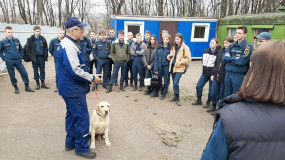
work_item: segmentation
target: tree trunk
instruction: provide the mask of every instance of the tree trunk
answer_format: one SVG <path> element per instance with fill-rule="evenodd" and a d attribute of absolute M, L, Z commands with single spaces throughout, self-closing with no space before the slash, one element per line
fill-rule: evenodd
<path fill-rule="evenodd" d="M 61 14 L 62 6 L 62 0 L 58 0 L 58 17 L 59 23 L 59 27 L 62 27 L 62 12 Z"/>

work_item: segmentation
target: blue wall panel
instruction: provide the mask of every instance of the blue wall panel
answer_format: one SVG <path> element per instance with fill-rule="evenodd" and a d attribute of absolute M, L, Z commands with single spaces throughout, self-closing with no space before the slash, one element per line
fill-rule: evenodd
<path fill-rule="evenodd" d="M 116 29 L 116 36 L 118 36 L 117 32 L 120 30 L 124 30 L 124 22 L 126 21 L 130 21 L 135 22 L 133 21 L 140 22 L 144 22 L 144 33 L 147 29 L 148 30 L 151 32 L 151 35 L 154 34 L 158 37 L 159 36 L 160 26 L 160 21 L 151 21 L 143 20 L 145 21 L 139 20 L 124 20 L 118 19 L 117 21 L 116 19 L 117 27 L 113 27 Z M 116 25 L 114 20 L 113 20 L 114 22 L 112 22 L 112 18 L 111 20 L 111 25 L 113 28 L 112 24 Z"/>
<path fill-rule="evenodd" d="M 202 57 L 203 53 L 203 50 L 209 48 L 210 39 L 215 38 L 216 32 L 216 27 L 217 23 L 215 22 L 211 22 L 203 21 L 205 22 L 187 21 L 181 21 L 179 22 L 178 23 L 177 32 L 182 34 L 184 39 L 184 41 L 190 48 L 191 54 L 193 58 L 196 57 Z M 159 37 L 160 25 L 160 21 L 139 20 L 129 20 L 115 19 L 111 19 L 110 25 L 116 29 L 116 36 L 118 36 L 117 32 L 119 31 L 117 30 L 124 30 L 124 22 L 127 21 L 137 21 L 144 22 L 144 32 L 148 29 L 151 33 L 151 35 L 154 34 L 158 37 Z M 209 36 L 208 42 L 191 42 L 191 38 L 192 24 L 194 23 L 210 23 L 210 27 Z M 171 35 L 173 40 L 174 40 L 174 35 Z"/>
<path fill-rule="evenodd" d="M 149 30 L 151 33 L 152 36 L 153 34 L 156 35 L 157 39 L 159 39 L 160 25 L 160 21 L 145 21 L 145 24 L 144 31 Z"/>
<path fill-rule="evenodd" d="M 193 22 L 185 21 L 180 21 L 182 22 L 178 22 L 178 27 L 177 32 L 181 33 L 183 35 L 184 41 L 189 47 L 191 52 L 192 57 L 202 57 L 204 49 L 210 48 L 209 47 L 210 39 L 215 38 L 216 28 L 216 22 L 199 22 L 191 21 Z M 208 42 L 191 42 L 191 38 L 192 26 L 193 23 L 210 23 L 209 38 Z"/>

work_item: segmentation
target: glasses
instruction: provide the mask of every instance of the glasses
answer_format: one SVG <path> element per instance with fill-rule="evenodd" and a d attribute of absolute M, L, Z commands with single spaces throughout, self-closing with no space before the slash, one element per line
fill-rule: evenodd
<path fill-rule="evenodd" d="M 83 30 L 83 28 L 74 28 L 74 30 L 84 31 Z"/>

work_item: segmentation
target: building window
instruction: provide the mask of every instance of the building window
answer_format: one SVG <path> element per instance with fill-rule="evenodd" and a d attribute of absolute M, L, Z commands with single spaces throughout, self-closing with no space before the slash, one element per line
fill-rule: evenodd
<path fill-rule="evenodd" d="M 125 39 L 127 39 L 127 34 L 128 32 L 132 32 L 133 34 L 133 38 L 134 42 L 136 40 L 135 38 L 135 34 L 139 33 L 143 36 L 141 37 L 144 37 L 144 22 L 130 21 L 126 21 L 125 20 L 124 25 Z"/>
<path fill-rule="evenodd" d="M 228 36 L 233 36 L 236 32 L 237 29 L 235 28 L 229 28 Z"/>
<path fill-rule="evenodd" d="M 263 32 L 268 32 L 269 34 L 271 30 L 268 28 L 255 28 L 254 31 L 254 37 L 259 35 L 259 34 Z M 256 49 L 258 47 L 257 44 L 257 39 L 253 38 L 254 39 L 253 42 L 253 49 Z"/>
<path fill-rule="evenodd" d="M 209 37 L 210 23 L 193 23 L 192 25 L 191 42 L 208 42 Z"/>

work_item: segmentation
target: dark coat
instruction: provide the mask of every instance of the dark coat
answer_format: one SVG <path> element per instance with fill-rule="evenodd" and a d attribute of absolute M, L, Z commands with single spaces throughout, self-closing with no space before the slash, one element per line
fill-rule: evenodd
<path fill-rule="evenodd" d="M 36 62 L 36 48 L 35 37 L 33 34 L 32 36 L 28 38 L 25 46 L 25 53 L 28 58 L 33 62 Z M 46 40 L 43 36 L 40 35 L 40 37 L 42 41 L 42 46 L 44 54 L 45 61 L 48 61 L 48 46 Z"/>
<path fill-rule="evenodd" d="M 221 83 L 224 83 L 225 74 L 226 72 L 225 67 L 226 63 L 222 60 L 223 52 L 224 54 L 224 49 L 221 49 L 223 50 L 219 50 L 217 53 L 217 56 L 214 69 L 213 70 L 214 79 Z"/>

